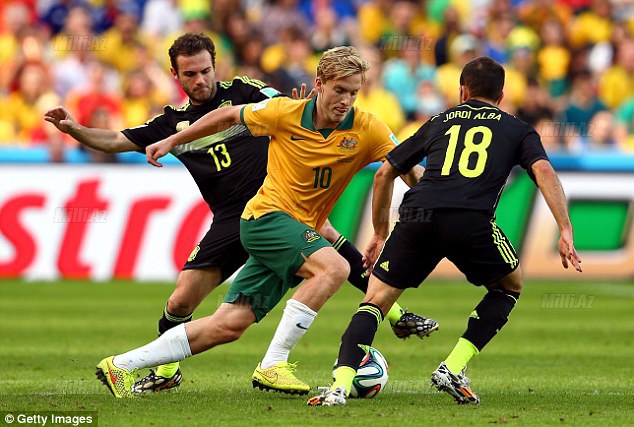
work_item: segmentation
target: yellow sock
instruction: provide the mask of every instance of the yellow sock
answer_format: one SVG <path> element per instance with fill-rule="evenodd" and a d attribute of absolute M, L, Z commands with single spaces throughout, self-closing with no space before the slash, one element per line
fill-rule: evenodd
<path fill-rule="evenodd" d="M 473 357 L 479 353 L 479 350 L 469 341 L 461 337 L 449 356 L 446 358 L 445 363 L 448 369 L 455 374 L 459 374 Z"/>
<path fill-rule="evenodd" d="M 392 325 L 396 324 L 402 315 L 403 311 L 401 307 L 398 303 L 399 302 L 395 302 L 385 317 L 385 319 L 389 320 L 390 324 Z"/>
<path fill-rule="evenodd" d="M 336 368 L 333 374 L 335 380 L 331 387 L 331 390 L 334 390 L 339 387 L 344 387 L 349 396 L 351 389 L 353 380 L 356 375 L 356 370 L 350 367 L 345 366 L 341 366 Z"/>
<path fill-rule="evenodd" d="M 156 370 L 156 375 L 161 376 L 165 378 L 171 378 L 175 374 L 179 367 L 179 362 L 172 362 L 174 363 L 170 363 L 158 366 Z"/>

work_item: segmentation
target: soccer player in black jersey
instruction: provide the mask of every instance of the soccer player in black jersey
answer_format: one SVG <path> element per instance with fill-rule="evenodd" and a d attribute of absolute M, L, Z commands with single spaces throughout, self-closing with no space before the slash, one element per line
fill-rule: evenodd
<path fill-rule="evenodd" d="M 480 57 L 465 65 L 460 78 L 460 105 L 431 118 L 415 134 L 393 150 L 375 176 L 372 209 L 375 234 L 365 253 L 366 258 L 374 263 L 368 291 L 343 336 L 333 385 L 330 389 L 309 400 L 309 406 L 344 405 L 357 369 L 387 309 L 408 288 L 417 288 L 445 256 L 454 263 L 472 284 L 485 287 L 488 291 L 469 317 L 466 330 L 451 353 L 432 375 L 431 382 L 438 390 L 447 392 L 460 404 L 481 402 L 464 373 L 468 361 L 481 351 L 503 326 L 520 296 L 522 281 L 518 258 L 513 247 L 495 221 L 495 211 L 500 195 L 513 166 L 519 165 L 527 171 L 542 193 L 560 229 L 558 248 L 564 269 L 570 264 L 581 273 L 580 259 L 574 247 L 572 230 L 563 189 L 535 131 L 531 126 L 497 108 L 503 96 L 504 68 L 490 58 Z M 406 172 L 427 157 L 425 174 L 405 196 L 399 210 L 400 218 L 389 237 L 388 213 L 395 177 Z"/>
<path fill-rule="evenodd" d="M 194 310 L 210 292 L 229 277 L 246 262 L 248 256 L 239 239 L 239 219 L 245 205 L 261 186 L 265 176 L 269 137 L 252 137 L 244 125 L 238 125 L 179 147 L 173 153 L 185 165 L 195 181 L 204 199 L 213 211 L 214 217 L 211 227 L 189 257 L 178 277 L 175 290 L 169 298 L 158 324 L 159 335 L 179 324 L 190 321 Z M 78 125 L 63 107 L 57 107 L 45 113 L 45 119 L 86 146 L 104 152 L 144 151 L 147 146 L 184 129 L 210 111 L 227 106 L 254 103 L 279 95 L 278 91 L 257 80 L 237 76 L 231 81 L 215 82 L 215 45 L 206 35 L 188 33 L 178 38 L 169 49 L 172 76 L 178 81 L 189 98 L 189 102 L 182 108 L 166 106 L 162 114 L 141 125 L 118 132 L 104 129 L 88 128 Z M 365 292 L 368 280 L 360 252 L 328 223 L 319 231 L 351 265 L 350 283 Z M 439 327 L 434 320 L 406 312 L 396 305 L 392 312 L 392 326 L 397 337 L 404 338 L 414 334 L 422 338 Z M 182 380 L 178 363 L 160 366 L 135 384 L 134 392 L 159 391 L 179 386 Z M 298 95 L 303 97 L 305 87 Z"/>

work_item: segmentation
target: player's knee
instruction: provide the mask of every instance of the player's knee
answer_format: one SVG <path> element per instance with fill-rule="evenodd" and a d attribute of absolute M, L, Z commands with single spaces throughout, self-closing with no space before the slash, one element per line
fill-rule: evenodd
<path fill-rule="evenodd" d="M 350 264 L 344 259 L 342 258 L 327 270 L 326 274 L 330 280 L 329 280 L 334 288 L 337 289 L 346 281 L 350 274 Z"/>
<path fill-rule="evenodd" d="M 512 292 L 521 293 L 522 289 L 522 272 L 519 266 L 514 271 L 491 285 L 487 287 L 490 289 L 499 289 Z"/>
<path fill-rule="evenodd" d="M 177 316 L 185 316 L 190 314 L 194 311 L 198 304 L 190 298 L 189 298 L 181 292 L 175 291 L 168 299 L 167 307 L 167 311 L 171 314 Z"/>
<path fill-rule="evenodd" d="M 332 264 L 326 269 L 317 272 L 313 278 L 316 279 L 311 292 L 316 295 L 318 294 L 324 301 L 328 299 L 336 293 L 349 276 L 350 272 L 350 268 L 347 262 L 342 259 L 343 262 L 336 262 Z"/>
<path fill-rule="evenodd" d="M 336 293 L 347 279 L 350 273 L 350 268 L 348 263 L 343 258 L 340 262 L 333 263 L 326 271 L 324 271 L 320 274 L 321 278 L 319 287 L 320 291 L 324 293 L 326 298 L 327 299 Z"/>
<path fill-rule="evenodd" d="M 519 281 L 512 284 L 508 287 L 503 288 L 505 289 L 505 290 L 514 292 L 521 293 L 522 289 L 522 283 L 523 282 Z"/>
<path fill-rule="evenodd" d="M 502 288 L 507 291 L 521 293 L 522 289 L 522 279 L 521 272 L 518 268 L 513 274 L 509 275 L 509 280 L 504 282 Z"/>

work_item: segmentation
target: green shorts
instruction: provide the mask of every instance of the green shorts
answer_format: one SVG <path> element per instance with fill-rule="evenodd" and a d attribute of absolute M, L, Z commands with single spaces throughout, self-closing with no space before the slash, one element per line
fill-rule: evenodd
<path fill-rule="evenodd" d="M 263 216 L 258 219 L 246 220 L 240 219 L 240 239 L 249 256 L 248 260 L 233 282 L 223 302 L 234 303 L 242 294 L 248 298 L 258 322 L 266 316 L 277 304 L 289 289 L 296 286 L 304 279 L 295 274 L 310 255 L 324 247 L 330 246 L 330 243 L 312 228 L 295 220 L 285 213 L 278 211 Z"/>

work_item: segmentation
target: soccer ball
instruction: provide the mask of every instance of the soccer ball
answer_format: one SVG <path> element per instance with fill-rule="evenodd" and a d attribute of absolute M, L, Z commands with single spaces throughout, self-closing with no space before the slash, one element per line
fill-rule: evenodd
<path fill-rule="evenodd" d="M 357 398 L 373 398 L 378 394 L 386 387 L 388 380 L 388 365 L 383 355 L 375 347 L 370 347 L 360 364 L 358 369 L 357 374 L 353 380 L 350 392 L 350 397 Z M 336 368 L 337 361 L 334 363 Z"/>

